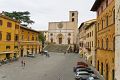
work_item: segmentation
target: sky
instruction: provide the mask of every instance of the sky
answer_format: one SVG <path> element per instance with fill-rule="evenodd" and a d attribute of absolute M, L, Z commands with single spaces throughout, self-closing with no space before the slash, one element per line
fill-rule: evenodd
<path fill-rule="evenodd" d="M 93 5 L 95 0 L 0 0 L 0 12 L 5 11 L 11 12 L 12 11 L 28 11 L 32 14 L 30 14 L 32 20 L 33 20 L 36 22 L 32 25 L 30 25 L 28 26 L 36 30 L 47 30 L 48 28 L 48 22 L 52 22 L 67 21 L 69 20 L 69 11 L 78 11 L 79 13 L 79 18 L 78 16 L 79 23 L 78 21 L 78 26 L 83 22 L 88 20 L 96 18 L 96 14 L 95 12 L 91 12 L 90 10 L 92 6 Z"/>

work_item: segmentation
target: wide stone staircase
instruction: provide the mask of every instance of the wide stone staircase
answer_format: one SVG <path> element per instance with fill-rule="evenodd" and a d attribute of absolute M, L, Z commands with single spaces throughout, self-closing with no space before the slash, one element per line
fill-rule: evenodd
<path fill-rule="evenodd" d="M 62 53 L 66 52 L 69 48 L 69 45 L 65 45 L 61 44 L 61 45 L 54 44 L 50 44 L 48 45 L 43 49 L 46 50 L 49 52 L 53 52 Z"/>

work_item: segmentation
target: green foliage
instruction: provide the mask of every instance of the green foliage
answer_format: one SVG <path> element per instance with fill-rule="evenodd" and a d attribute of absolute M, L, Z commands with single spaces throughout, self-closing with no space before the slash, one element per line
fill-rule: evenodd
<path fill-rule="evenodd" d="M 42 41 L 43 44 L 45 40 L 45 38 L 42 32 L 40 32 L 39 37 L 39 41 Z"/>
<path fill-rule="evenodd" d="M 26 25 L 30 24 L 33 24 L 34 22 L 35 21 L 31 20 L 29 14 L 30 16 L 30 12 L 26 11 L 22 12 L 18 12 L 14 11 L 12 12 L 4 12 L 4 16 L 5 15 L 13 19 L 15 19 L 22 22 L 23 23 L 28 24 Z"/>

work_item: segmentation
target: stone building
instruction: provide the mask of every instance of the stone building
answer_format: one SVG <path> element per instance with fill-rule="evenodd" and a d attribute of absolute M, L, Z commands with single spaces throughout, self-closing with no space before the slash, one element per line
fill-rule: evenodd
<path fill-rule="evenodd" d="M 33 29 L 27 27 L 21 26 L 20 27 L 19 41 L 20 53 L 21 58 L 22 57 L 25 56 L 29 54 L 37 54 L 41 52 L 42 47 L 42 43 L 40 43 L 38 38 L 39 32 Z"/>
<path fill-rule="evenodd" d="M 77 32 L 78 18 L 78 12 L 76 11 L 70 11 L 69 14 L 69 21 L 54 22 L 49 22 L 48 35 L 48 41 L 52 43 L 59 44 L 76 44 L 76 38 Z"/>
<path fill-rule="evenodd" d="M 93 19 L 82 23 L 79 28 L 79 42 L 80 52 L 81 56 L 87 60 L 88 62 L 94 66 L 95 66 L 95 56 L 96 42 L 96 19 Z"/>
<path fill-rule="evenodd" d="M 120 78 L 120 0 L 115 0 L 115 11 L 116 15 L 115 13 L 116 17 L 116 18 L 115 22 L 116 20 L 115 24 L 116 22 L 115 27 L 115 40 L 116 42 L 115 49 L 116 47 L 115 52 L 115 76 L 116 80 L 119 80 Z"/>
<path fill-rule="evenodd" d="M 97 69 L 105 79 L 106 80 L 114 80 L 115 78 L 115 73 L 114 75 L 115 71 L 115 1 L 113 0 L 96 0 L 91 10 L 92 11 L 96 11 L 97 13 L 97 44 L 96 59 L 96 67 Z"/>
<path fill-rule="evenodd" d="M 86 48 L 89 54 L 88 61 L 88 62 L 94 66 L 95 66 L 95 57 L 96 43 L 96 19 L 92 19 L 94 20 L 90 20 L 89 23 L 86 24 L 85 29 L 85 35 L 86 33 L 85 41 L 86 43 L 85 42 Z"/>

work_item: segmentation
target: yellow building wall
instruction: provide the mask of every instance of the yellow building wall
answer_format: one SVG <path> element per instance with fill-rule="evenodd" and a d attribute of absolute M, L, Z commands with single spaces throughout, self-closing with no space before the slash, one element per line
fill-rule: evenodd
<path fill-rule="evenodd" d="M 115 4 L 114 0 L 113 0 L 103 12 L 97 17 L 97 21 L 99 24 L 99 32 L 98 30 L 97 32 L 97 45 L 96 60 L 96 68 L 99 69 L 100 74 L 102 71 L 101 63 L 103 63 L 103 75 L 105 79 L 106 80 L 107 76 L 108 76 L 108 80 L 113 80 L 113 74 L 112 72 L 115 68 L 114 63 L 115 65 L 114 61 L 115 57 L 114 45 L 115 29 L 115 24 L 113 20 L 113 15 L 114 17 L 113 13 Z M 106 16 L 108 16 L 108 25 L 106 28 Z M 107 44 L 106 40 L 108 37 L 108 49 L 105 47 L 107 47 L 106 44 Z M 108 75 L 105 75 L 107 74 L 107 70 L 106 67 L 107 69 L 106 65 L 108 64 Z M 104 21 L 103 25 L 103 29 L 102 26 L 102 20 Z M 102 38 L 103 40 L 103 49 L 102 46 Z M 98 29 L 98 27 L 97 25 L 97 31 Z M 98 41 L 99 39 L 99 43 Z"/>
<path fill-rule="evenodd" d="M 108 80 L 112 80 L 113 75 L 112 74 L 112 70 L 116 69 L 113 67 L 115 67 L 114 64 L 114 60 L 115 56 L 113 51 L 97 50 L 97 55 L 96 66 L 98 70 L 98 60 L 99 62 L 99 69 L 100 75 L 102 71 L 101 70 L 101 63 L 103 63 L 103 75 L 106 80 L 106 70 L 107 72 L 106 68 L 106 64 L 108 64 L 108 72 L 109 70 L 108 75 Z"/>
<path fill-rule="evenodd" d="M 0 16 L 0 20 L 2 20 L 2 25 L 0 27 L 0 31 L 2 34 L 2 40 L 0 40 L 0 60 L 2 60 L 6 58 L 6 53 L 2 53 L 5 52 L 10 52 L 10 57 L 14 57 L 14 46 L 16 45 L 17 47 L 18 44 L 15 44 L 14 39 L 15 34 L 19 34 L 18 31 L 19 33 L 19 29 L 15 29 L 15 26 L 16 24 L 19 25 L 19 23 L 11 19 L 7 18 L 4 16 Z M 11 40 L 9 41 L 6 40 L 6 36 L 7 32 L 11 33 Z M 10 22 L 12 25 L 12 27 L 8 28 L 7 26 L 7 22 Z M 10 46 L 10 49 L 6 50 L 6 46 Z M 17 52 L 17 54 L 18 54 L 18 53 Z"/>
<path fill-rule="evenodd" d="M 32 30 L 21 27 L 20 32 L 21 36 L 20 34 L 20 44 L 21 48 L 19 48 L 25 50 L 23 52 L 23 56 L 27 55 L 27 53 L 26 55 L 27 51 L 29 51 L 29 53 L 32 53 L 32 47 L 33 49 L 33 54 L 35 54 L 39 53 L 39 47 L 41 51 L 42 48 L 39 46 L 42 46 L 39 41 L 38 38 L 39 32 L 32 31 Z M 34 40 L 32 40 L 32 37 L 34 37 Z M 23 34 L 23 38 L 22 40 L 22 36 Z M 29 35 L 29 40 L 28 38 Z M 28 50 L 28 49 L 29 49 L 30 50 Z M 36 51 L 36 49 L 37 49 L 37 50 Z M 20 51 L 20 53 L 21 53 L 21 52 Z"/>

